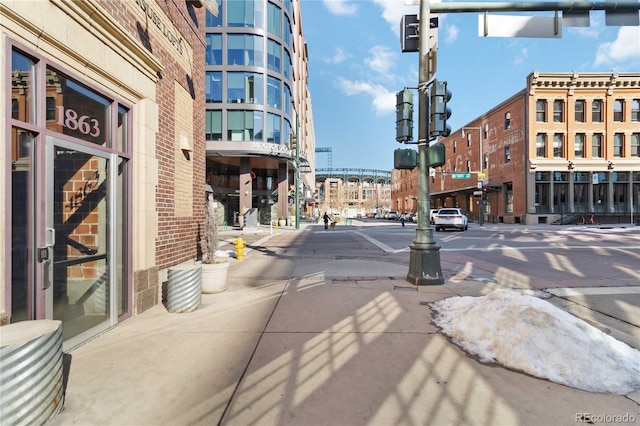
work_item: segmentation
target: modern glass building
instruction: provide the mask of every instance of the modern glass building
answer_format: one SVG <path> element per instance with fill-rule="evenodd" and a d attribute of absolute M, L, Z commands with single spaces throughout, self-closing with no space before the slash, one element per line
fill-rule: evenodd
<path fill-rule="evenodd" d="M 207 11 L 206 30 L 206 121 L 205 129 L 206 151 L 206 180 L 213 189 L 216 199 L 225 207 L 225 219 L 229 225 L 238 224 L 242 226 L 247 212 L 257 216 L 258 222 L 262 224 L 295 214 L 292 195 L 295 189 L 295 173 L 296 161 L 300 166 L 301 215 L 305 215 L 304 199 L 310 196 L 314 187 L 314 153 L 315 149 L 310 96 L 307 89 L 307 48 L 303 36 L 299 0 L 217 0 L 219 13 L 217 17 Z"/>

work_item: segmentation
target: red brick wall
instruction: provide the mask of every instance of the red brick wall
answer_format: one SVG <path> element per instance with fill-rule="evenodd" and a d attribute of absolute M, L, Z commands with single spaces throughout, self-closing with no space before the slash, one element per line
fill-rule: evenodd
<path fill-rule="evenodd" d="M 139 18 L 119 1 L 100 1 L 102 7 L 114 17 L 159 60 L 163 67 L 158 77 L 156 101 L 159 107 L 158 130 L 156 137 L 156 155 L 158 162 L 158 182 L 156 192 L 156 207 L 158 215 L 158 234 L 156 244 L 156 258 L 157 266 L 162 269 L 196 257 L 199 237 L 204 219 L 205 143 L 204 139 L 205 111 L 204 93 L 205 89 L 205 30 L 205 7 L 196 8 L 187 4 L 184 0 L 171 0 L 154 2 L 153 0 L 136 0 L 130 2 L 129 7 L 139 7 L 141 3 L 160 10 L 168 17 L 185 44 L 193 51 L 193 62 L 190 69 L 185 69 L 182 63 L 176 59 L 177 52 L 173 49 L 167 49 L 166 41 L 155 40 L 153 32 L 143 31 L 147 23 L 139 22 Z M 175 165 L 174 98 L 174 86 L 177 83 L 194 97 L 193 116 L 193 144 L 192 161 L 194 170 L 193 175 L 193 215 L 189 217 L 176 217 L 175 211 L 174 176 Z"/>
<path fill-rule="evenodd" d="M 452 173 L 466 173 L 468 161 L 470 171 L 479 172 L 480 155 L 479 132 L 476 128 L 482 128 L 483 154 L 488 154 L 488 165 L 482 169 L 486 175 L 485 184 L 495 185 L 512 184 L 513 192 L 513 213 L 506 213 L 504 192 L 491 192 L 488 196 L 491 218 L 501 216 L 506 223 L 514 223 L 513 218 L 526 213 L 526 205 L 525 156 L 526 152 L 525 135 L 525 99 L 524 92 L 520 92 L 476 120 L 468 123 L 464 138 L 459 128 L 449 136 L 438 140 L 446 146 L 445 165 L 436 169 L 436 177 L 429 177 L 431 198 L 431 208 L 448 207 L 457 207 L 477 218 L 477 202 L 480 197 L 473 197 L 472 193 L 477 190 L 478 177 L 477 173 L 471 173 L 470 179 L 452 179 Z M 417 197 L 417 168 L 412 170 L 392 170 L 392 210 L 402 210 L 407 204 L 412 207 L 411 198 Z M 510 162 L 505 164 L 505 149 L 508 145 L 510 149 Z M 510 112 L 510 126 L 505 130 L 505 115 Z M 467 148 L 467 134 L 472 138 Z"/>
<path fill-rule="evenodd" d="M 392 191 L 391 210 L 394 211 L 410 213 L 417 213 L 417 188 L 418 184 L 417 175 L 418 168 L 417 167 L 411 170 L 400 170 L 394 169 L 391 173 Z"/>

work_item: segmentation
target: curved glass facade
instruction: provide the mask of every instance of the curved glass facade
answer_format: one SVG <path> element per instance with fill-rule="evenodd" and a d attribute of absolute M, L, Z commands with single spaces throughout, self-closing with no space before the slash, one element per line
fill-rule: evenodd
<path fill-rule="evenodd" d="M 279 144 L 289 142 L 290 137 L 281 138 L 281 129 L 291 129 L 292 115 L 293 83 L 292 62 L 293 38 L 290 13 L 292 9 L 291 1 L 273 2 L 262 0 L 245 0 L 219 1 L 219 16 L 214 16 L 207 10 L 206 61 L 206 99 L 208 111 L 236 110 L 238 104 L 255 104 L 251 121 L 246 118 L 247 110 L 236 111 L 245 114 L 245 119 L 239 120 L 240 114 L 221 114 L 222 120 L 218 123 L 214 121 L 215 114 L 207 114 L 207 140 L 216 140 L 212 134 L 227 136 L 220 141 L 257 140 Z M 248 131 L 257 128 L 260 120 L 268 126 L 266 132 Z M 243 129 L 244 136 L 238 139 L 239 129 Z M 248 139 L 247 134 L 253 135 Z"/>
<path fill-rule="evenodd" d="M 287 202 L 278 202 L 278 192 L 288 192 L 293 173 L 288 163 L 292 161 L 291 136 L 295 129 L 295 78 L 293 64 L 295 40 L 293 22 L 294 5 L 292 0 L 218 0 L 219 16 L 214 16 L 207 10 L 206 61 L 206 112 L 205 135 L 208 155 L 207 168 L 208 183 L 212 186 L 217 197 L 225 206 L 225 218 L 228 223 L 236 223 L 246 208 L 259 208 L 260 222 L 265 223 L 263 211 L 275 203 L 287 210 Z M 243 173 L 251 179 L 240 179 Z M 241 186 L 248 181 L 248 186 Z"/>

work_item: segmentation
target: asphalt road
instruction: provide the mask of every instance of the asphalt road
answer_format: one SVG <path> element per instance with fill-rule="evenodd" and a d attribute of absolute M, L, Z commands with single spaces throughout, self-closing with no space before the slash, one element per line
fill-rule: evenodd
<path fill-rule="evenodd" d="M 573 226 L 558 226 L 486 225 L 482 227 L 472 222 L 467 232 L 453 231 L 433 232 L 434 241 L 440 246 L 440 259 L 461 264 L 472 262 L 475 267 L 486 271 L 490 276 L 526 280 L 530 286 L 539 289 L 575 287 L 615 287 L 640 285 L 640 227 L 593 228 Z M 388 253 L 407 253 L 415 235 L 416 224 L 411 223 L 402 228 L 401 223 L 390 221 L 363 221 L 353 221 L 354 230 Z"/>

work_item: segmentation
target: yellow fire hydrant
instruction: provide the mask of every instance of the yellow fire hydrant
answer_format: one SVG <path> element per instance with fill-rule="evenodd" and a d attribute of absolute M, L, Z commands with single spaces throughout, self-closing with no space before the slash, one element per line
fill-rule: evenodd
<path fill-rule="evenodd" d="M 238 237 L 233 243 L 236 249 L 236 258 L 237 260 L 241 260 L 245 257 L 244 250 L 246 244 L 242 238 Z"/>

